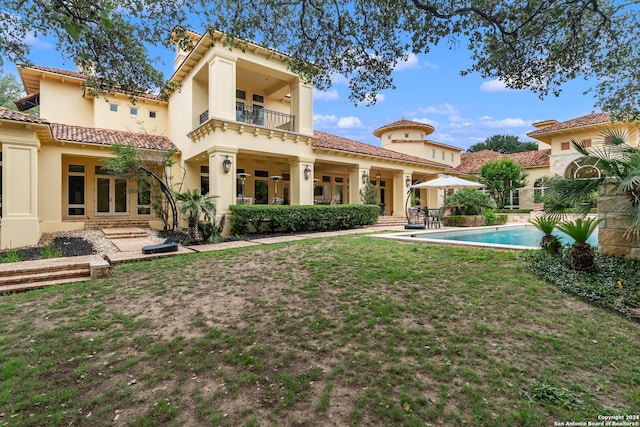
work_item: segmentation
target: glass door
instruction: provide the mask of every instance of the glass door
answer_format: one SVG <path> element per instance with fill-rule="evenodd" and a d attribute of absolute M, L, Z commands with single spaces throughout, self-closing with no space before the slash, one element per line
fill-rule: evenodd
<path fill-rule="evenodd" d="M 126 215 L 128 212 L 128 197 L 127 180 L 113 177 L 96 177 L 96 215 Z"/>

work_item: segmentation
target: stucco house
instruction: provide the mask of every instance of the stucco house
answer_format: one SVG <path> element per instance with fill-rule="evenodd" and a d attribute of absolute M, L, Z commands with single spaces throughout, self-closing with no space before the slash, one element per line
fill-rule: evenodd
<path fill-rule="evenodd" d="M 279 54 L 254 44 L 241 51 L 222 46 L 223 34 L 205 35 L 190 33 L 195 45 L 189 52 L 176 49 L 175 70 L 171 78 L 181 89 L 164 98 L 154 95 L 140 96 L 132 103 L 128 95 L 117 93 L 95 98 L 84 87 L 87 76 L 79 72 L 39 66 L 18 67 L 27 96 L 15 102 L 22 109 L 39 104 L 41 118 L 0 108 L 0 144 L 1 192 L 0 249 L 36 244 L 43 232 L 83 229 L 106 219 L 132 223 L 143 222 L 159 228 L 161 224 L 151 208 L 149 190 L 140 184 L 105 173 L 101 160 L 112 155 L 110 146 L 115 143 L 135 146 L 151 159 L 175 149 L 173 176 L 184 176 L 182 190 L 198 187 L 217 197 L 218 215 L 229 213 L 229 205 L 240 203 L 307 205 L 325 203 L 360 203 L 360 191 L 369 179 L 377 185 L 385 215 L 404 216 L 405 197 L 411 181 L 441 173 L 457 163 L 462 149 L 426 140 L 433 128 L 418 122 L 400 121 L 380 128 L 381 148 L 313 130 L 313 88 L 289 70 Z M 438 189 L 424 194 L 424 205 L 438 200 Z"/>
<path fill-rule="evenodd" d="M 486 162 L 500 160 L 504 158 L 509 158 L 523 166 L 527 175 L 527 181 L 525 186 L 517 191 L 511 191 L 508 207 L 512 208 L 527 209 L 531 209 L 534 201 L 536 193 L 543 194 L 544 190 L 542 183 L 544 178 L 549 176 L 549 163 L 550 149 L 542 149 L 544 150 L 522 152 L 509 154 L 504 154 L 489 150 L 461 154 L 461 163 L 449 171 L 454 174 L 478 176 L 481 168 Z"/>
<path fill-rule="evenodd" d="M 629 138 L 628 144 L 632 146 L 639 146 L 640 132 L 637 123 L 616 121 L 612 122 L 612 116 L 608 113 L 593 113 L 562 122 L 554 120 L 541 121 L 533 124 L 537 129 L 528 133 L 528 136 L 539 141 L 539 148 L 550 149 L 549 162 L 549 176 L 582 177 L 599 176 L 600 172 L 596 165 L 583 164 L 579 154 L 572 145 L 571 141 L 579 141 L 586 147 L 598 147 L 609 143 L 604 132 L 608 130 L 617 130 L 626 131 Z"/>

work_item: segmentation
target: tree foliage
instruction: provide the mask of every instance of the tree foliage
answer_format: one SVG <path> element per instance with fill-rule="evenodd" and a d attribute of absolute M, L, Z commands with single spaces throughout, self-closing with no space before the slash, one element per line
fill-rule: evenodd
<path fill-rule="evenodd" d="M 6 74 L 2 68 L 0 68 L 0 106 L 6 108 L 17 110 L 17 108 L 14 101 L 18 99 L 24 95 L 22 87 L 13 74 Z M 39 116 L 39 106 L 26 111 L 26 113 Z"/>
<path fill-rule="evenodd" d="M 286 58 L 294 71 L 301 73 L 320 89 L 326 89 L 337 74 L 348 78 L 353 102 L 374 101 L 376 93 L 394 86 L 391 75 L 395 66 L 411 53 L 428 53 L 431 47 L 444 42 L 452 49 L 463 47 L 470 52 L 472 65 L 461 73 L 477 72 L 484 78 L 499 79 L 512 89 L 528 88 L 542 96 L 559 93 L 563 82 L 580 77 L 598 77 L 599 104 L 607 111 L 625 111 L 637 115 L 640 95 L 639 32 L 636 16 L 639 0 L 620 2 L 613 0 L 523 0 L 480 2 L 468 0 L 399 0 L 233 0 L 177 2 L 173 0 L 48 0 L 6 0 L 0 11 L 0 49 L 5 57 L 14 62 L 26 62 L 28 55 L 28 31 L 38 35 L 53 36 L 62 55 L 95 72 L 108 87 L 118 85 L 122 91 L 148 91 L 164 84 L 147 47 L 177 42 L 186 48 L 191 42 L 183 31 L 171 31 L 177 26 L 200 30 L 217 30 L 229 35 L 225 43 L 236 44 L 241 37 L 290 55 Z"/>
<path fill-rule="evenodd" d="M 497 134 L 499 135 L 494 135 L 488 138 L 483 142 L 475 144 L 468 148 L 466 152 L 476 152 L 484 150 L 490 150 L 505 154 L 537 150 L 538 146 L 537 142 L 527 141 L 529 142 L 520 141 L 518 137 L 513 135 L 509 135 Z"/>
<path fill-rule="evenodd" d="M 508 158 L 504 158 L 500 160 L 486 162 L 480 169 L 480 177 L 479 181 L 484 184 L 499 208 L 503 208 L 508 203 L 510 191 L 514 191 L 525 186 L 527 174 L 524 170 L 523 166 Z"/>

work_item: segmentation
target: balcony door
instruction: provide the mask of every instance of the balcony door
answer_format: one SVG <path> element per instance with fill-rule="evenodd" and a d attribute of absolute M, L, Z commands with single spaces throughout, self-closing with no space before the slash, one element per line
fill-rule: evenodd
<path fill-rule="evenodd" d="M 128 187 L 126 179 L 118 178 L 111 176 L 96 176 L 96 183 L 95 187 L 96 197 L 96 215 L 128 215 Z"/>

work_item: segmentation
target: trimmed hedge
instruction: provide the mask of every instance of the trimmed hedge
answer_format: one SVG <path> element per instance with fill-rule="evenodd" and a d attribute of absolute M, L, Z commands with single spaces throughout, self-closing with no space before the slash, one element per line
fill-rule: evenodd
<path fill-rule="evenodd" d="M 379 215 L 379 205 L 358 205 L 233 205 L 229 207 L 232 214 L 230 218 L 231 232 L 237 235 L 244 235 L 254 233 L 297 232 L 311 232 L 358 228 L 376 223 Z"/>
<path fill-rule="evenodd" d="M 495 214 L 495 219 L 489 224 L 485 224 L 487 218 L 483 215 L 450 215 L 440 218 L 445 226 L 464 227 L 472 227 L 488 225 L 501 225 L 506 224 L 508 218 L 508 214 Z"/>

